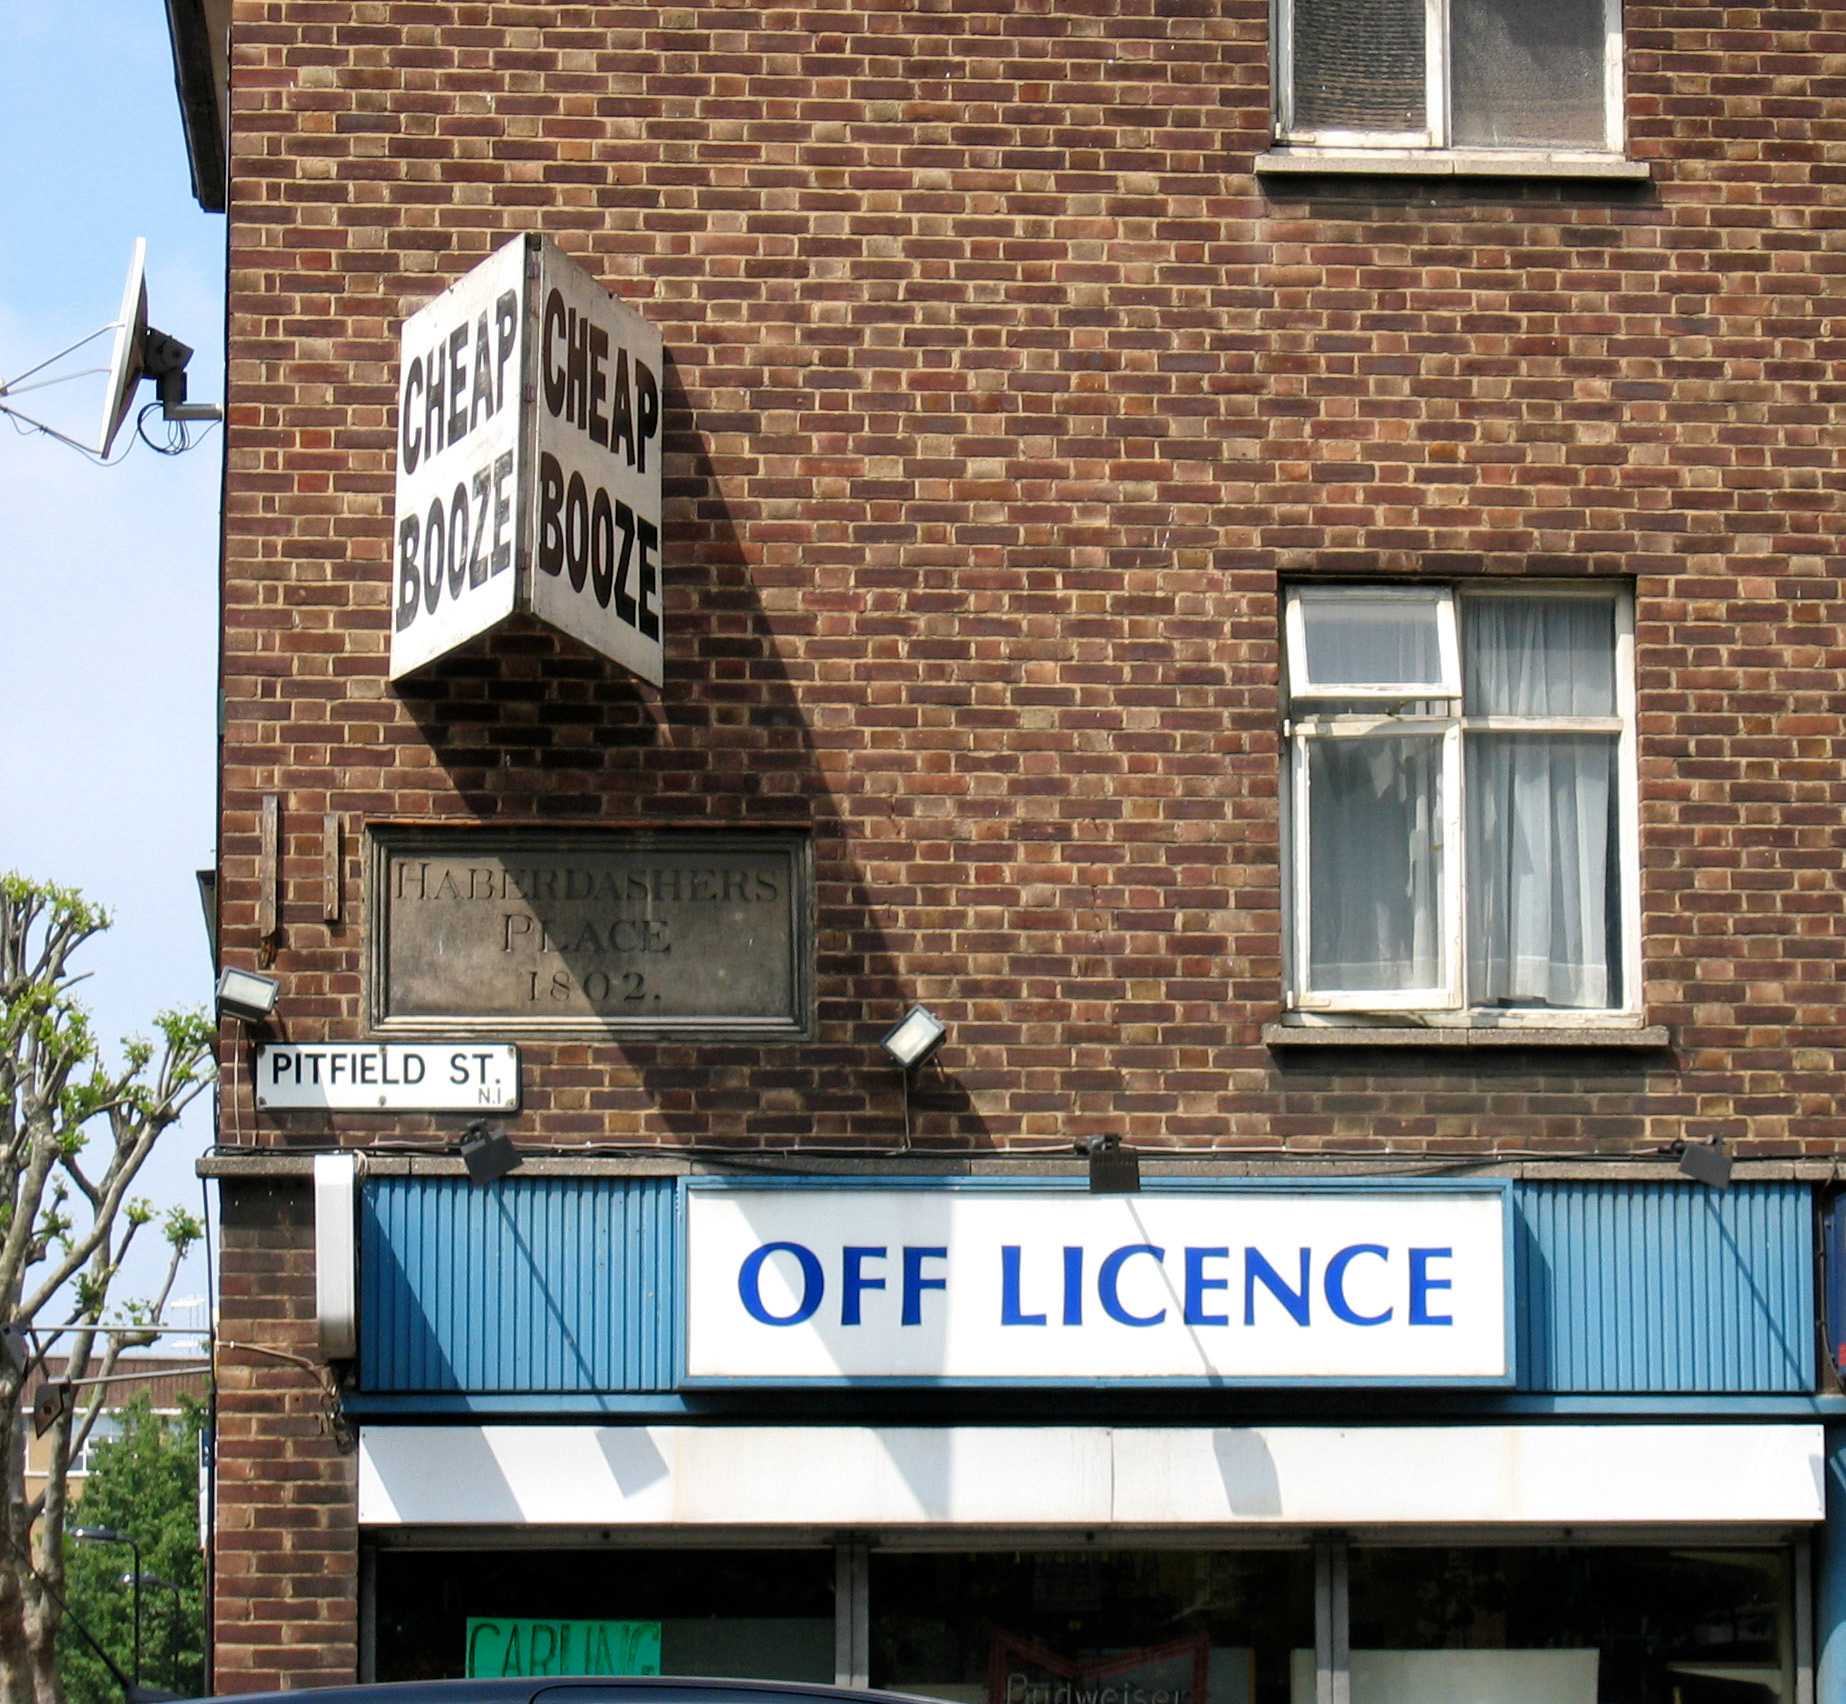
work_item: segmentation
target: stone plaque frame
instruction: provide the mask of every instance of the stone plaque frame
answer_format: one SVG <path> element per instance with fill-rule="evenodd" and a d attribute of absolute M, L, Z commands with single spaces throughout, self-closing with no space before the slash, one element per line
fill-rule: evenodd
<path fill-rule="evenodd" d="M 379 823 L 366 827 L 365 1001 L 370 1030 L 378 1036 L 747 1041 L 807 1040 L 815 1034 L 812 836 L 803 830 L 738 831 L 638 828 L 572 829 Z M 563 889 L 595 888 L 595 898 L 542 886 L 546 870 L 577 872 Z M 413 921 L 413 902 L 440 898 L 448 903 L 438 918 Z M 744 985 L 749 1008 L 714 996 L 729 983 Z M 664 996 L 643 986 L 656 967 L 667 972 Z M 561 1004 L 547 1011 L 554 976 L 568 990 Z M 674 945 L 683 955 L 669 967 L 659 955 Z M 465 990 L 492 990 L 471 1004 Z"/>

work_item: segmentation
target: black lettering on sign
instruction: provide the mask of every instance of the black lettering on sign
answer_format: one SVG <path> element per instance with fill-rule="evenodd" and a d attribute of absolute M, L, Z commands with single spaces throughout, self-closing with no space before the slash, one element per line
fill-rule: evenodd
<path fill-rule="evenodd" d="M 639 434 L 636 446 L 636 464 L 639 470 L 644 472 L 646 468 L 646 447 L 648 440 L 657 436 L 660 421 L 659 396 L 655 376 L 647 366 L 637 359 L 635 365 Z"/>
<path fill-rule="evenodd" d="M 425 609 L 432 614 L 439 602 L 445 565 L 444 556 L 444 513 L 442 501 L 438 498 L 432 502 L 425 519 L 424 532 L 425 565 L 423 578 Z"/>
<path fill-rule="evenodd" d="M 452 332 L 448 341 L 448 368 L 449 410 L 447 418 L 447 439 L 451 444 L 460 439 L 468 429 L 466 402 L 468 328 L 465 323 Z"/>
<path fill-rule="evenodd" d="M 476 506 L 467 569 L 467 580 L 471 588 L 485 583 L 489 572 L 486 557 L 487 524 L 491 475 L 491 466 L 484 465 L 473 474 L 472 487 Z"/>
<path fill-rule="evenodd" d="M 622 530 L 623 536 L 618 570 L 615 581 L 614 596 L 618 618 L 630 626 L 635 624 L 635 598 L 629 584 L 631 561 L 635 530 L 635 517 L 628 506 L 618 500 L 615 506 L 616 519 Z"/>
<path fill-rule="evenodd" d="M 421 586 L 417 559 L 420 534 L 420 519 L 414 513 L 404 518 L 399 527 L 399 583 L 395 622 L 396 630 L 401 631 L 408 627 L 416 616 Z"/>
<path fill-rule="evenodd" d="M 658 533 L 654 524 L 643 518 L 638 518 L 640 587 L 637 612 L 639 629 L 648 638 L 658 640 L 660 636 L 660 621 L 656 605 L 658 594 L 658 570 L 654 554 L 658 548 Z"/>
<path fill-rule="evenodd" d="M 425 365 L 427 379 L 425 407 L 424 437 L 426 454 L 433 457 L 444 447 L 442 434 L 445 415 L 445 371 L 440 344 L 429 352 Z"/>
<path fill-rule="evenodd" d="M 539 516 L 537 560 L 540 571 L 553 576 L 561 574 L 564 560 L 562 513 L 564 490 L 560 464 L 550 452 L 541 453 L 539 464 Z"/>
<path fill-rule="evenodd" d="M 508 362 L 516 348 L 518 329 L 518 293 L 508 289 L 500 295 L 495 304 L 495 325 L 497 344 L 498 368 L 495 391 L 495 412 L 504 406 L 506 401 L 506 371 Z"/>
<path fill-rule="evenodd" d="M 490 572 L 496 576 L 511 566 L 512 542 L 506 535 L 511 516 L 511 498 L 507 488 L 513 469 L 514 454 L 509 450 L 500 455 L 493 464 L 493 536 L 494 540 Z"/>
<path fill-rule="evenodd" d="M 450 500 L 448 546 L 446 567 L 448 592 L 452 600 L 460 597 L 467 571 L 467 560 L 469 521 L 468 496 L 465 483 L 457 483 Z"/>
<path fill-rule="evenodd" d="M 602 405 L 607 394 L 608 385 L 605 365 L 608 351 L 608 334 L 602 326 L 590 321 L 588 334 L 589 354 L 588 432 L 591 441 L 601 447 L 607 447 L 610 442 L 609 422 Z"/>
<path fill-rule="evenodd" d="M 561 418 L 565 408 L 566 375 L 562 349 L 566 325 L 566 315 L 561 293 L 555 287 L 547 296 L 543 312 L 542 355 L 543 389 L 547 412 L 554 418 Z"/>
<path fill-rule="evenodd" d="M 591 584 L 599 606 L 606 609 L 609 605 L 615 574 L 614 524 L 608 492 L 599 486 L 592 503 L 591 526 Z"/>
<path fill-rule="evenodd" d="M 565 506 L 565 539 L 566 567 L 572 590 L 581 592 L 584 586 L 589 564 L 589 508 L 585 484 L 580 473 L 573 470 L 568 481 Z"/>
<path fill-rule="evenodd" d="M 614 420 L 609 440 L 610 447 L 623 446 L 627 465 L 633 467 L 636 462 L 636 447 L 630 390 L 629 363 L 626 350 L 620 350 L 617 355 L 613 409 Z"/>
<path fill-rule="evenodd" d="M 495 390 L 493 361 L 489 337 L 488 317 L 484 311 L 476 324 L 473 381 L 473 393 L 469 408 L 469 431 L 474 430 L 484 415 L 490 421 L 495 411 Z"/>
<path fill-rule="evenodd" d="M 423 359 L 419 356 L 411 359 L 406 367 L 403 393 L 400 401 L 401 453 L 405 475 L 414 472 L 420 458 L 422 446 L 422 435 L 417 426 L 415 395 L 423 389 Z"/>

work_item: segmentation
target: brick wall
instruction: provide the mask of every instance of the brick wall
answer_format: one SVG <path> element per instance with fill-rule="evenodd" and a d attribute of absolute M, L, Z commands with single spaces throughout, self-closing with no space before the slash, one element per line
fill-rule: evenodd
<path fill-rule="evenodd" d="M 1757 1157 L 1832 1154 L 1839 1131 L 1842 791 L 1840 281 L 1846 260 L 1846 8 L 1627 5 L 1627 134 L 1648 184 L 1256 178 L 1269 127 L 1269 0 L 815 0 L 815 4 L 545 5 L 236 0 L 233 49 L 222 921 L 227 960 L 255 961 L 261 799 L 279 795 L 288 1040 L 362 1034 L 362 828 L 369 819 L 804 826 L 816 847 L 818 1038 L 796 1046 L 526 1044 L 522 1141 L 892 1149 L 904 1110 L 875 1040 L 913 997 L 948 1020 L 951 1039 L 911 1112 L 919 1152 L 1056 1151 L 1097 1130 L 1194 1151 L 1626 1154 L 1720 1133 Z M 1646 1017 L 1671 1031 L 1670 1052 L 1337 1050 L 1292 1063 L 1261 1041 L 1281 1002 L 1279 584 L 1312 574 L 1621 576 L 1636 588 Z M 666 686 L 658 695 L 559 638 L 512 631 L 396 688 L 387 683 L 397 334 L 401 319 L 521 229 L 544 230 L 660 328 L 667 346 Z M 286 1364 L 228 1358 L 219 1684 L 343 1674 L 352 1664 L 351 1573 L 309 1604 L 299 1545 L 351 1561 L 347 1466 L 313 1433 L 311 1381 Z M 307 1272 L 295 1209 L 265 1229 L 255 1210 L 226 1230 L 227 1333 L 304 1344 Z M 223 1142 L 319 1145 L 378 1137 L 377 1122 L 258 1116 L 228 1055 Z M 341 921 L 324 922 L 322 820 L 342 824 Z M 403 1119 L 388 1138 L 453 1140 L 453 1121 Z"/>
<path fill-rule="evenodd" d="M 290 1358 L 316 1355 L 311 1193 L 298 1185 L 243 1182 L 222 1185 L 222 1262 L 219 1278 L 216 1516 L 213 1558 L 214 1686 L 219 1693 L 258 1691 L 352 1680 L 357 1664 L 357 1589 L 356 1457 L 340 1449 L 324 1425 L 323 1384 L 316 1371 Z"/>

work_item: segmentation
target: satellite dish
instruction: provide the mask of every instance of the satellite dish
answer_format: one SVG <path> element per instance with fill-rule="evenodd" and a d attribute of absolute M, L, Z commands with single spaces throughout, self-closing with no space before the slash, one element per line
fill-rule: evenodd
<path fill-rule="evenodd" d="M 107 459 L 114 440 L 127 415 L 144 372 L 144 347 L 149 318 L 145 274 L 146 239 L 136 238 L 115 330 L 97 454 Z"/>

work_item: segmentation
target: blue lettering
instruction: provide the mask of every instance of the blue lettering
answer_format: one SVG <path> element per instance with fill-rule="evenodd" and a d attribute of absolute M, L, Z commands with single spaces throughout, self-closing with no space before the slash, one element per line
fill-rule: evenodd
<path fill-rule="evenodd" d="M 1244 1325 L 1254 1325 L 1254 1297 L 1259 1281 L 1284 1308 L 1299 1326 L 1306 1327 L 1310 1324 L 1309 1284 L 1310 1280 L 1310 1251 L 1306 1247 L 1299 1250 L 1299 1287 L 1291 1290 L 1278 1272 L 1257 1249 L 1245 1249 Z"/>
<path fill-rule="evenodd" d="M 921 1293 L 927 1290 L 942 1291 L 946 1289 L 946 1277 L 924 1277 L 921 1264 L 927 1259 L 947 1260 L 947 1246 L 905 1246 L 902 1250 L 903 1263 L 901 1324 L 905 1326 L 921 1325 Z"/>
<path fill-rule="evenodd" d="M 857 1326 L 861 1324 L 861 1295 L 866 1290 L 882 1290 L 887 1288 L 883 1277 L 868 1277 L 862 1269 L 867 1259 L 884 1260 L 888 1250 L 882 1246 L 846 1246 L 842 1249 L 841 1326 Z"/>
<path fill-rule="evenodd" d="M 1388 1306 L 1382 1313 L 1370 1316 L 1360 1315 L 1349 1304 L 1343 1291 L 1347 1267 L 1362 1254 L 1388 1261 L 1389 1250 L 1381 1245 L 1351 1245 L 1337 1252 L 1328 1263 L 1324 1283 L 1327 1301 L 1335 1316 L 1347 1323 L 1363 1326 L 1374 1326 L 1388 1322 L 1393 1312 Z"/>
<path fill-rule="evenodd" d="M 1164 1261 L 1165 1249 L 1152 1244 L 1131 1244 L 1114 1250 L 1102 1262 L 1098 1278 L 1099 1298 L 1104 1311 L 1117 1322 L 1136 1327 L 1146 1327 L 1160 1324 L 1167 1317 L 1165 1308 L 1150 1316 L 1133 1315 L 1125 1310 L 1120 1300 L 1118 1287 L 1120 1272 L 1127 1259 L 1139 1254 L 1149 1255 L 1158 1261 Z"/>
<path fill-rule="evenodd" d="M 1437 1248 L 1412 1248 L 1408 1251 L 1410 1266 L 1410 1324 L 1445 1326 L 1454 1324 L 1452 1314 L 1436 1315 L 1428 1312 L 1428 1298 L 1431 1291 L 1452 1289 L 1452 1280 L 1429 1276 L 1428 1265 L 1433 1260 L 1447 1260 L 1453 1257 L 1452 1247 Z"/>
<path fill-rule="evenodd" d="M 1047 1324 L 1047 1316 L 1043 1312 L 1028 1315 L 1021 1312 L 1021 1249 L 1019 1245 L 1002 1245 L 1002 1326 L 1043 1325 Z"/>
<path fill-rule="evenodd" d="M 824 1293 L 824 1279 L 820 1262 L 811 1249 L 795 1242 L 777 1242 L 761 1246 L 746 1257 L 740 1268 L 738 1283 L 740 1299 L 749 1315 L 759 1323 L 780 1326 L 800 1324 L 810 1318 L 819 1307 Z M 792 1254 L 800 1267 L 803 1287 L 801 1299 L 792 1313 L 782 1317 L 772 1315 L 764 1305 L 760 1291 L 761 1271 L 765 1262 L 778 1251 Z"/>
<path fill-rule="evenodd" d="M 1081 1326 L 1083 1322 L 1083 1274 L 1084 1252 L 1082 1246 L 1066 1246 L 1063 1250 L 1063 1274 L 1064 1286 L 1062 1323 L 1067 1326 Z"/>
<path fill-rule="evenodd" d="M 1185 1298 L 1184 1321 L 1189 1326 L 1230 1324 L 1228 1315 L 1206 1313 L 1204 1307 L 1205 1292 L 1227 1290 L 1229 1279 L 1205 1277 L 1203 1270 L 1205 1259 L 1228 1259 L 1229 1247 L 1202 1247 L 1188 1246 L 1185 1250 Z"/>

